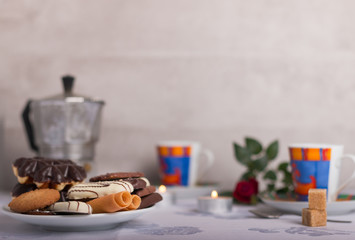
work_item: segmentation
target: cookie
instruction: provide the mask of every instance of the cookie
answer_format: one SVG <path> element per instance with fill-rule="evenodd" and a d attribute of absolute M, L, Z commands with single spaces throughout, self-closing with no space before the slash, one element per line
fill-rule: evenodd
<path fill-rule="evenodd" d="M 37 189 L 37 186 L 34 184 L 22 184 L 18 183 L 12 188 L 11 193 L 12 197 L 16 197 L 24 193 Z"/>
<path fill-rule="evenodd" d="M 111 213 L 119 211 L 124 209 L 128 207 L 132 202 L 132 198 L 131 194 L 127 191 L 123 191 L 118 193 L 108 195 L 89 201 L 88 204 L 90 204 L 93 210 L 93 213 Z"/>
<path fill-rule="evenodd" d="M 146 182 L 146 186 L 150 186 L 151 185 L 149 180 L 145 177 L 140 177 L 140 179 L 144 180 Z"/>
<path fill-rule="evenodd" d="M 141 198 L 137 195 L 132 195 L 132 200 L 131 204 L 124 209 L 125 210 L 129 211 L 130 210 L 134 210 L 138 209 L 141 203 Z"/>
<path fill-rule="evenodd" d="M 135 190 L 137 189 L 141 189 L 145 188 L 145 187 L 150 185 L 150 183 L 148 179 L 144 177 L 139 177 L 141 178 L 133 178 L 119 179 L 127 182 L 130 182 L 133 186 Z"/>
<path fill-rule="evenodd" d="M 9 204 L 10 209 L 15 212 L 24 213 L 38 209 L 42 209 L 54 203 L 59 200 L 60 196 L 59 191 L 58 191 L 54 189 L 35 189 L 37 190 L 30 191 L 20 195 L 12 200 Z"/>
<path fill-rule="evenodd" d="M 76 201 L 69 201 L 65 202 L 57 202 L 51 205 L 48 209 L 58 214 L 92 214 L 92 207 L 88 204 L 84 202 Z"/>
<path fill-rule="evenodd" d="M 156 191 L 156 187 L 154 186 L 149 186 L 142 189 L 136 190 L 133 193 L 139 196 L 139 197 L 143 197 L 155 192 Z"/>
<path fill-rule="evenodd" d="M 68 198 L 67 200 L 67 196 L 68 190 L 72 187 L 68 185 L 64 188 L 64 189 L 60 191 L 60 200 L 59 198 L 58 202 L 65 202 L 69 200 Z"/>
<path fill-rule="evenodd" d="M 139 209 L 146 208 L 152 206 L 156 203 L 162 200 L 162 196 L 158 193 L 153 193 L 151 194 L 150 194 L 146 196 L 141 198 L 141 203 L 139 207 Z"/>
<path fill-rule="evenodd" d="M 128 191 L 129 193 L 133 192 L 134 189 L 131 183 L 123 181 L 104 181 L 100 182 L 93 182 L 78 184 L 72 187 L 68 190 L 67 198 L 71 200 L 87 200 L 94 199 L 108 195 L 121 192 L 124 191 Z"/>
<path fill-rule="evenodd" d="M 16 160 L 13 164 L 13 172 L 17 179 L 20 184 L 29 184 L 34 183 L 39 188 L 51 188 L 56 189 L 60 191 L 67 185 L 74 185 L 78 183 L 83 182 L 86 177 L 86 173 L 84 168 L 76 164 L 70 160 L 59 160 L 43 158 L 39 157 L 33 158 L 20 158 Z"/>
<path fill-rule="evenodd" d="M 140 172 L 117 172 L 115 173 L 109 173 L 102 175 L 96 176 L 89 179 L 90 182 L 107 181 L 123 179 L 128 178 L 133 178 L 144 177 L 144 173 Z"/>
<path fill-rule="evenodd" d="M 30 211 L 23 214 L 32 215 L 55 215 L 55 213 L 51 211 L 45 210 L 35 209 L 37 210 Z"/>

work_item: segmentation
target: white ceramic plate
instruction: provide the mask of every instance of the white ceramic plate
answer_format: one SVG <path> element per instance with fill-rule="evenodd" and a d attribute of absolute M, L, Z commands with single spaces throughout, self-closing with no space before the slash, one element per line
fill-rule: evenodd
<path fill-rule="evenodd" d="M 294 213 L 300 215 L 302 214 L 302 209 L 304 208 L 308 208 L 308 202 L 304 201 L 278 200 L 272 198 L 266 195 L 260 195 L 261 200 L 266 204 L 277 209 L 287 212 Z M 340 200 L 342 201 L 328 202 L 327 205 L 327 214 L 330 215 L 340 215 L 348 213 L 355 210 L 355 200 Z"/>
<path fill-rule="evenodd" d="M 86 231 L 99 230 L 110 229 L 116 227 L 121 223 L 134 219 L 140 216 L 145 213 L 150 212 L 154 207 L 137 210 L 117 212 L 117 213 L 94 214 L 90 215 L 33 215 L 21 214 L 13 212 L 5 205 L 2 209 L 2 213 L 17 220 L 31 224 L 36 225 L 48 230 L 59 231 Z"/>

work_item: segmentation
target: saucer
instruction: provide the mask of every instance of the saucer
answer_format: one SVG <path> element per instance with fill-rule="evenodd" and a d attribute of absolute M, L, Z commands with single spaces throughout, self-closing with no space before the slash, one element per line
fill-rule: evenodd
<path fill-rule="evenodd" d="M 260 198 L 265 204 L 277 209 L 287 212 L 296 214 L 301 215 L 303 208 L 308 208 L 308 201 L 296 201 L 294 195 L 289 193 L 287 194 L 272 194 L 266 193 L 259 195 Z M 350 212 L 355 210 L 355 195 L 345 194 L 339 194 L 337 201 L 327 202 L 327 215 L 339 215 L 346 214 Z"/>
<path fill-rule="evenodd" d="M 176 200 L 182 199 L 195 198 L 201 196 L 210 195 L 213 190 L 218 190 L 219 188 L 218 184 L 208 183 L 210 184 L 201 184 L 194 186 L 187 187 L 181 186 L 167 186 L 168 191 L 173 193 Z"/>

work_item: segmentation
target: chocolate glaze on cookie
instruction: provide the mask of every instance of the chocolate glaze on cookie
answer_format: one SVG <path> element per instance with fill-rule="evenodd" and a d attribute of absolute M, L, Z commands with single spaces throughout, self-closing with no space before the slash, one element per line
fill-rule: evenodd
<path fill-rule="evenodd" d="M 66 183 L 81 182 L 86 178 L 86 173 L 84 168 L 76 164 L 70 160 L 60 160 L 50 159 L 38 157 L 32 158 L 19 158 L 13 163 L 13 167 L 14 173 L 18 178 L 19 182 L 24 184 L 35 183 L 37 186 L 43 183 L 47 183 L 47 187 L 51 187 L 51 185 Z M 65 186 L 61 186 L 62 188 Z"/>

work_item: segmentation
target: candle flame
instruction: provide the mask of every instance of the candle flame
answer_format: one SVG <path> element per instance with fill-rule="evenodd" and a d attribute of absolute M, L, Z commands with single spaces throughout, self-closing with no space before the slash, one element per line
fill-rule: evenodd
<path fill-rule="evenodd" d="M 215 190 L 214 189 L 211 193 L 211 197 L 214 198 L 218 198 L 218 192 Z"/>
<path fill-rule="evenodd" d="M 165 193 L 166 191 L 167 190 L 165 185 L 160 185 L 158 189 L 159 192 L 161 193 Z"/>

